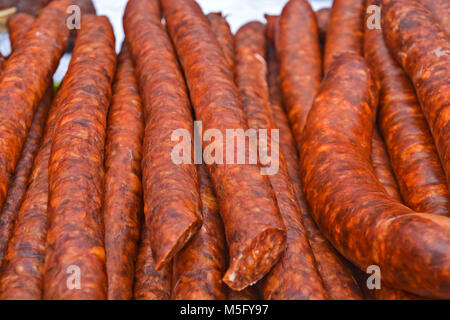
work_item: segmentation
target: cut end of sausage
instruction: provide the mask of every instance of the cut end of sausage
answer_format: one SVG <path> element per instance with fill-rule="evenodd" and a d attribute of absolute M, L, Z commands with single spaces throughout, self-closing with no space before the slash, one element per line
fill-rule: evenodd
<path fill-rule="evenodd" d="M 232 289 L 236 291 L 240 291 L 255 283 L 265 276 L 271 269 L 281 256 L 286 247 L 286 233 L 283 229 L 275 228 L 271 228 L 265 230 L 255 237 L 252 240 L 241 252 L 239 256 L 231 262 L 229 267 L 222 280 Z"/>
<path fill-rule="evenodd" d="M 202 225 L 202 219 L 196 219 L 189 225 L 185 228 L 183 232 L 178 236 L 172 238 L 178 240 L 174 243 L 165 247 L 171 249 L 159 254 L 158 258 L 155 258 L 156 270 L 161 271 L 167 263 L 171 261 L 176 254 L 183 248 L 193 235 L 195 235 Z"/>

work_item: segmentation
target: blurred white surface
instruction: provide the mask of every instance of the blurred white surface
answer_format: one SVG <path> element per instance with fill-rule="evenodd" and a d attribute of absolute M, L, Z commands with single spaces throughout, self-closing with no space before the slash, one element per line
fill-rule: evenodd
<path fill-rule="evenodd" d="M 264 21 L 264 14 L 280 14 L 283 7 L 288 0 L 197 0 L 205 13 L 214 12 L 222 12 L 227 18 L 233 32 L 237 32 L 238 28 L 247 22 L 254 20 Z M 107 16 L 113 25 L 116 38 L 116 50 L 119 51 L 124 35 L 122 23 L 122 19 L 127 0 L 93 0 L 95 6 L 98 14 Z M 66 54 L 61 60 L 60 64 L 54 76 L 54 80 L 58 82 L 62 80 L 70 62 L 70 55 Z M 7 32 L 0 34 L 0 51 L 6 55 L 10 53 L 10 46 Z M 309 0 L 314 10 L 331 6 L 333 0 Z"/>

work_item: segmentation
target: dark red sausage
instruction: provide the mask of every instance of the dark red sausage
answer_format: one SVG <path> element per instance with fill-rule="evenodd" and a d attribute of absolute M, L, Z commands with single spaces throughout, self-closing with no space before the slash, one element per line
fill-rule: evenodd
<path fill-rule="evenodd" d="M 298 147 L 301 143 L 301 137 L 308 113 L 312 105 L 313 100 L 320 85 L 322 77 L 322 69 L 321 52 L 319 42 L 318 30 L 315 15 L 309 4 L 306 0 L 292 0 L 287 3 L 282 12 L 280 20 L 279 39 L 276 44 L 278 57 L 280 61 L 281 86 L 286 109 Z"/>
<path fill-rule="evenodd" d="M 104 193 L 104 153 L 106 130 L 106 121 L 111 95 L 111 86 L 114 76 L 116 64 L 115 41 L 112 27 L 107 18 L 90 15 L 83 15 L 71 63 L 67 74 L 60 89 L 58 110 L 53 131 L 52 149 L 49 166 L 49 186 L 48 233 L 46 249 L 44 275 L 44 299 L 106 299 L 107 283 L 105 268 L 104 227 L 101 211 Z"/>
<path fill-rule="evenodd" d="M 124 18 L 124 25 L 128 43 L 136 64 L 136 68 L 143 101 L 146 127 L 145 131 L 143 157 L 143 178 L 145 215 L 151 229 L 150 240 L 157 270 L 161 270 L 162 266 L 170 261 L 176 253 L 180 251 L 201 226 L 201 211 L 197 172 L 193 159 L 193 117 L 186 87 L 174 50 L 164 27 L 161 23 L 161 15 L 158 1 L 130 0 L 127 6 Z M 182 130 L 189 135 L 191 151 L 190 162 L 177 164 L 172 160 L 172 151 L 179 141 L 172 141 L 171 137 L 175 130 Z"/>
<path fill-rule="evenodd" d="M 139 218 L 143 208 L 142 202 L 141 166 L 144 123 L 142 102 L 139 95 L 134 65 L 127 45 L 123 44 L 118 60 L 118 65 L 113 88 L 113 95 L 109 112 L 105 154 L 105 196 L 103 214 L 105 226 L 106 271 L 108 278 L 108 300 L 127 300 L 132 298 L 135 266 L 139 236 Z"/>
<path fill-rule="evenodd" d="M 365 29 L 365 57 L 371 65 L 381 85 L 378 120 L 390 157 L 391 163 L 398 181 L 403 200 L 412 209 L 419 212 L 425 212 L 446 215 L 450 213 L 450 196 L 445 177 L 434 142 L 424 115 L 422 111 L 414 89 L 407 75 L 390 54 L 384 41 L 382 31 L 377 29 Z M 368 5 L 380 5 L 381 0 L 368 0 Z"/>
<path fill-rule="evenodd" d="M 362 295 L 354 278 L 351 271 L 343 262 L 339 255 L 329 242 L 325 238 L 317 227 L 313 219 L 302 190 L 299 163 L 299 157 L 293 134 L 289 126 L 287 116 L 283 110 L 279 77 L 279 66 L 273 42 L 273 27 L 268 24 L 267 29 L 269 41 L 267 48 L 268 82 L 270 95 L 270 101 L 272 113 L 275 125 L 280 131 L 280 147 L 286 162 L 289 175 L 294 187 L 296 198 L 300 205 L 304 225 L 316 262 L 319 273 L 328 292 L 331 299 L 341 300 L 344 299 L 362 299 Z"/>
<path fill-rule="evenodd" d="M 236 35 L 236 79 L 250 128 L 257 130 L 262 129 L 268 130 L 267 150 L 271 152 L 272 166 L 275 161 L 279 162 L 277 170 L 268 176 L 274 190 L 279 208 L 287 229 L 287 248 L 280 260 L 263 280 L 263 299 L 290 300 L 313 299 L 327 299 L 328 295 L 323 286 L 322 280 L 317 272 L 315 260 L 305 232 L 301 215 L 301 209 L 296 199 L 294 189 L 287 170 L 283 154 L 278 151 L 278 141 L 275 146 L 271 144 L 271 131 L 275 126 L 271 113 L 267 80 L 266 47 L 265 26 L 259 22 L 250 22 L 239 29 Z"/>
<path fill-rule="evenodd" d="M 345 54 L 336 60 L 331 67 L 316 98 L 305 128 L 304 142 L 300 151 L 302 179 L 306 196 L 318 225 L 332 243 L 344 256 L 364 271 L 371 265 L 379 265 L 384 283 L 420 295 L 441 298 L 450 298 L 450 219 L 442 216 L 418 214 L 386 195 L 383 187 L 374 174 L 371 161 L 370 147 L 377 106 L 378 89 L 368 66 L 362 58 L 354 54 Z"/>
<path fill-rule="evenodd" d="M 450 184 L 450 81 L 450 44 L 449 37 L 438 23 L 434 21 L 431 13 L 416 1 L 400 1 L 382 0 L 382 26 L 386 42 L 391 51 L 409 76 L 413 83 L 423 111 L 427 120 L 437 148 L 446 176 L 448 187 Z"/>
<path fill-rule="evenodd" d="M 227 292 L 222 279 L 224 273 L 226 269 L 226 245 L 223 224 L 219 214 L 219 208 L 209 176 L 204 165 L 200 165 L 198 169 L 200 189 L 200 193 L 202 201 L 203 223 L 202 227 L 192 239 L 175 257 L 173 267 L 173 280 L 172 299 L 183 300 L 224 300 L 227 296 Z"/>
<path fill-rule="evenodd" d="M 230 264 L 223 279 L 227 285 L 236 290 L 241 290 L 261 279 L 277 261 L 285 248 L 285 229 L 276 202 L 274 193 L 267 178 L 261 175 L 261 168 L 256 164 L 249 164 L 250 149 L 247 144 L 242 152 L 246 164 L 209 164 L 207 168 L 218 197 L 229 249 Z M 204 16 L 199 6 L 193 0 L 161 1 L 169 32 L 177 50 L 190 91 L 191 98 L 197 119 L 202 121 L 204 131 L 215 128 L 225 138 L 226 130 L 241 129 L 246 131 L 248 127 L 239 94 L 233 79 L 233 71 L 229 66 L 219 43 L 210 27 L 208 19 Z"/>
<path fill-rule="evenodd" d="M 33 119 L 34 113 L 46 90 L 51 81 L 51 78 L 65 47 L 69 31 L 65 25 L 66 8 L 71 3 L 67 0 L 56 0 L 44 9 L 31 28 L 23 38 L 24 45 L 16 49 L 5 63 L 0 82 L 0 130 L 0 138 L 2 142 L 0 146 L 0 208 L 6 199 L 8 187 L 21 153 L 22 148 Z"/>

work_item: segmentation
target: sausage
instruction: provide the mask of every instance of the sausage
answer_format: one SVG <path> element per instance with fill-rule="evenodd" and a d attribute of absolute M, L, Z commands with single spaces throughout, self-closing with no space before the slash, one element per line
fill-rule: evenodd
<path fill-rule="evenodd" d="M 150 234 L 153 257 L 156 263 L 156 269 L 161 270 L 163 265 L 169 262 L 185 245 L 201 226 L 201 213 L 197 171 L 191 154 L 188 163 L 176 164 L 172 159 L 172 150 L 180 141 L 172 141 L 171 137 L 175 130 L 183 130 L 189 135 L 190 143 L 189 147 L 193 150 L 194 129 L 192 111 L 185 83 L 170 40 L 161 22 L 161 15 L 158 1 L 133 0 L 128 2 L 124 18 L 124 26 L 129 46 L 135 61 L 140 90 L 142 94 L 146 125 L 144 139 L 143 169 L 144 205 L 145 216 L 151 229 Z"/>
<path fill-rule="evenodd" d="M 378 179 L 382 184 L 388 195 L 397 200 L 402 202 L 399 190 L 398 184 L 394 176 L 388 155 L 386 149 L 384 142 L 381 137 L 377 127 L 375 125 L 372 141 L 372 162 L 375 174 Z"/>
<path fill-rule="evenodd" d="M 279 64 L 277 60 L 274 43 L 272 26 L 267 24 L 267 36 L 269 40 L 267 48 L 268 82 L 270 97 L 270 104 L 273 118 L 275 125 L 280 131 L 280 149 L 284 156 L 288 172 L 294 188 L 296 198 L 300 206 L 304 225 L 316 262 L 318 271 L 321 276 L 324 285 L 331 299 L 341 300 L 346 299 L 362 299 L 362 295 L 354 278 L 351 272 L 343 262 L 336 251 L 323 235 L 317 227 L 313 219 L 302 190 L 299 163 L 299 157 L 292 131 L 291 131 L 287 117 L 283 109 L 279 77 Z"/>
<path fill-rule="evenodd" d="M 320 85 L 322 77 L 322 64 L 317 25 L 315 15 L 308 2 L 304 0 L 290 0 L 283 9 L 280 19 L 279 32 L 279 40 L 277 44 L 277 52 L 280 63 L 280 67 L 281 87 L 286 109 L 298 147 L 301 142 L 302 132 L 315 95 Z"/>
<path fill-rule="evenodd" d="M 304 133 L 304 141 L 300 150 L 301 172 L 305 194 L 315 219 L 321 229 L 337 250 L 349 260 L 363 270 L 372 264 L 380 267 L 385 284 L 419 295 L 440 298 L 448 298 L 450 294 L 450 262 L 448 258 L 450 253 L 450 218 L 441 216 L 418 214 L 387 195 L 374 173 L 371 161 L 370 148 L 378 98 L 378 88 L 364 59 L 357 54 L 344 54 L 332 64 L 310 111 Z"/>
<path fill-rule="evenodd" d="M 247 143 L 244 150 L 240 150 L 244 158 L 246 164 L 226 164 L 208 163 L 207 168 L 219 201 L 220 211 L 224 224 L 229 251 L 230 263 L 222 281 L 235 290 L 241 290 L 261 279 L 278 260 L 285 247 L 286 232 L 277 205 L 274 193 L 267 177 L 262 175 L 258 164 L 249 164 L 250 152 Z M 224 54 L 200 7 L 192 0 L 161 1 L 169 32 L 179 56 L 190 91 L 191 98 L 197 119 L 202 121 L 204 131 L 214 129 L 226 138 L 226 129 L 234 130 L 241 129 L 245 132 L 248 128 L 238 90 L 233 80 L 233 71 L 229 68 Z M 234 153 L 237 146 L 233 146 Z"/>
<path fill-rule="evenodd" d="M 447 185 L 450 186 L 450 120 L 450 104 L 450 84 L 448 80 L 450 76 L 450 44 L 448 36 L 427 10 L 416 1 L 394 1 L 382 0 L 383 7 L 381 11 L 383 32 L 387 44 L 391 51 L 409 76 L 413 83 L 419 100 L 432 134 L 446 175 Z"/>
<path fill-rule="evenodd" d="M 23 13 L 18 13 L 8 18 L 7 24 L 12 51 L 17 50 L 19 42 L 24 36 L 34 22 L 35 18 L 29 14 Z"/>
<path fill-rule="evenodd" d="M 6 252 L 7 246 L 13 230 L 14 222 L 21 205 L 26 190 L 28 179 L 32 169 L 33 161 L 39 147 L 42 132 L 44 128 L 48 110 L 48 106 L 51 101 L 52 95 L 52 91 L 46 93 L 42 101 L 37 109 L 29 132 L 22 151 L 20 159 L 18 163 L 4 204 L 0 216 L 0 270 Z M 30 27 L 34 20 L 33 17 L 23 14 L 14 15 L 11 20 L 17 21 L 16 16 L 24 15 L 32 20 L 25 20 L 20 23 L 9 24 L 10 38 L 13 45 L 13 49 L 17 47 L 17 43 Z"/>
<path fill-rule="evenodd" d="M 14 300 L 21 299 L 33 300 L 42 298 L 42 263 L 45 245 L 45 230 L 47 199 L 47 180 L 48 157 L 44 161 L 44 145 L 47 145 L 48 136 L 44 128 L 49 126 L 47 116 L 50 112 L 49 108 L 53 94 L 53 87 L 50 85 L 37 109 L 27 138 L 23 148 L 21 158 L 16 168 L 15 176 L 11 184 L 6 201 L 4 205 L 1 218 L 0 241 L 0 257 L 5 259 L 3 271 L 0 278 L 0 300 L 10 299 Z M 14 48 L 29 27 L 30 27 L 34 20 L 30 15 L 31 19 L 22 20 L 22 24 L 10 23 L 11 39 Z M 44 221 L 44 224 L 34 223 Z M 41 219 L 35 218 L 40 214 Z M 49 117 L 53 117 L 50 113 Z M 39 188 L 39 192 L 35 192 Z"/>
<path fill-rule="evenodd" d="M 172 298 L 179 300 L 225 300 L 227 297 L 227 292 L 222 280 L 223 275 L 226 269 L 226 258 L 225 237 L 222 222 L 219 213 L 219 209 L 218 205 L 209 176 L 204 165 L 199 165 L 198 170 L 203 218 L 203 224 L 201 228 L 186 246 L 175 256 L 173 266 L 173 281 Z"/>
<path fill-rule="evenodd" d="M 266 143 L 267 149 L 271 154 L 272 161 L 279 161 L 279 171 L 269 175 L 269 179 L 276 196 L 277 202 L 286 227 L 287 235 L 287 248 L 280 260 L 265 278 L 262 286 L 264 299 L 290 300 L 311 299 L 327 299 L 328 295 L 323 286 L 322 281 L 317 271 L 314 257 L 304 229 L 300 206 L 296 200 L 294 190 L 287 171 L 283 156 L 271 142 L 272 131 L 275 127 L 271 114 L 267 78 L 265 26 L 259 22 L 250 22 L 239 29 L 236 35 L 236 79 L 250 128 L 257 130 L 263 129 L 270 130 Z"/>
<path fill-rule="evenodd" d="M 218 12 L 208 13 L 207 17 L 210 23 L 212 29 L 218 41 L 221 45 L 230 68 L 234 69 L 235 63 L 234 58 L 235 60 L 235 48 L 234 37 L 232 33 L 229 25 L 225 17 L 222 16 L 222 13 Z"/>
<path fill-rule="evenodd" d="M 331 15 L 331 8 L 323 8 L 315 12 L 317 21 L 318 30 L 319 34 L 320 42 L 324 44 L 325 42 L 327 32 L 329 28 L 330 19 Z"/>
<path fill-rule="evenodd" d="M 156 270 L 151 248 L 149 231 L 151 227 L 147 225 L 144 218 L 143 221 L 141 231 L 141 239 L 136 264 L 134 288 L 133 296 L 135 300 L 166 300 L 170 299 L 171 290 L 172 266 L 172 260 L 162 266 L 160 271 Z"/>
<path fill-rule="evenodd" d="M 324 54 L 324 72 L 327 73 L 329 68 L 333 61 L 343 53 L 357 53 L 361 55 L 363 54 L 363 44 L 364 30 L 363 26 L 365 14 L 365 6 L 366 0 L 335 0 L 332 7 L 328 30 L 327 31 Z"/>
<path fill-rule="evenodd" d="M 261 297 L 256 286 L 255 284 L 255 286 L 251 286 L 246 288 L 243 290 L 239 291 L 235 291 L 231 289 L 228 289 L 228 300 L 234 300 L 239 301 L 250 300 L 248 301 L 255 300 L 261 300 Z"/>
<path fill-rule="evenodd" d="M 55 71 L 67 40 L 68 32 L 65 22 L 65 10 L 70 2 L 66 0 L 56 0 L 46 7 L 23 39 L 24 45 L 16 49 L 5 63 L 0 82 L 0 107 L 2 111 L 0 115 L 0 138 L 2 142 L 0 146 L 0 208 L 4 204 L 9 184 L 19 158 L 24 142 L 33 119 L 34 112 L 45 93 L 45 91 L 50 83 L 53 72 Z"/>
<path fill-rule="evenodd" d="M 432 14 L 435 20 L 438 22 L 448 35 L 450 35 L 450 2 L 447 0 L 419 0 L 419 2 L 429 10 Z"/>
<path fill-rule="evenodd" d="M 449 215 L 450 196 L 445 177 L 434 142 L 424 115 L 417 99 L 415 91 L 407 75 L 390 54 L 385 44 L 381 30 L 365 28 L 365 57 L 372 67 L 381 84 L 379 112 L 378 117 L 379 126 L 383 134 L 397 181 L 405 204 L 415 211 Z M 380 0 L 369 0 L 368 5 L 380 5 Z"/>
<path fill-rule="evenodd" d="M 109 111 L 105 153 L 105 196 L 103 213 L 105 232 L 106 271 L 108 278 L 108 300 L 128 300 L 132 298 L 133 292 L 134 273 L 139 237 L 139 217 L 143 208 L 142 201 L 141 166 L 144 125 L 142 101 L 139 94 L 133 62 L 127 44 L 123 43 L 119 57 L 117 71 L 113 88 L 113 96 Z"/>
<path fill-rule="evenodd" d="M 53 133 L 52 148 L 49 166 L 49 188 L 48 231 L 44 270 L 44 299 L 105 299 L 107 287 L 105 267 L 104 228 L 101 212 L 103 199 L 104 155 L 106 128 L 106 120 L 111 94 L 111 84 L 113 80 L 116 65 L 115 42 L 112 27 L 107 18 L 90 15 L 84 15 L 81 22 L 82 26 L 79 31 L 71 63 L 67 74 L 60 89 L 61 93 Z"/>

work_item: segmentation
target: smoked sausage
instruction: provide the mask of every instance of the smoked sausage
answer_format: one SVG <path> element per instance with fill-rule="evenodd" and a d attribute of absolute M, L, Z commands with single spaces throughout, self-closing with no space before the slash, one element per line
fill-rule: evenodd
<path fill-rule="evenodd" d="M 234 290 L 241 290 L 261 279 L 278 260 L 285 248 L 286 231 L 278 209 L 274 193 L 267 177 L 262 175 L 260 166 L 256 163 L 250 163 L 250 148 L 246 143 L 238 155 L 242 155 L 244 164 L 238 164 L 230 160 L 225 165 L 223 159 L 206 159 L 208 172 L 212 180 L 218 200 L 227 238 L 230 262 L 223 281 Z M 173 41 L 182 65 L 197 119 L 201 121 L 205 131 L 214 132 L 218 139 L 225 138 L 227 129 L 236 132 L 245 132 L 248 127 L 237 87 L 233 80 L 233 71 L 229 66 L 218 41 L 210 27 L 208 19 L 204 16 L 199 6 L 192 0 L 161 1 L 169 33 Z M 222 155 L 224 149 L 228 149 L 234 158 L 238 145 L 224 147 L 220 146 L 214 149 L 222 149 Z M 218 144 L 210 144 L 204 147 L 205 153 L 207 148 Z"/>
<path fill-rule="evenodd" d="M 378 179 L 382 184 L 388 195 L 401 202 L 401 198 L 397 182 L 394 176 L 384 142 L 381 137 L 377 127 L 375 125 L 372 141 L 372 162 L 375 174 Z"/>
<path fill-rule="evenodd" d="M 141 219 L 143 220 L 141 231 L 141 239 L 136 264 L 134 288 L 134 293 L 133 295 L 135 300 L 169 300 L 171 295 L 172 261 L 169 262 L 162 266 L 161 270 L 156 270 L 151 248 L 149 232 L 150 228 L 146 223 L 145 219 Z"/>
<path fill-rule="evenodd" d="M 343 54 L 333 62 L 310 111 L 304 133 L 304 141 L 300 151 L 302 180 L 306 196 L 318 225 L 337 250 L 364 271 L 371 265 L 379 265 L 384 282 L 393 287 L 424 296 L 442 298 L 450 298 L 450 219 L 437 215 L 424 215 L 413 211 L 386 195 L 383 187 L 374 174 L 370 154 L 370 148 L 377 107 L 378 88 L 364 59 L 355 54 Z"/>
<path fill-rule="evenodd" d="M 450 34 L 450 2 L 447 0 L 419 0 L 419 2 L 423 4 L 432 14 L 435 19 L 441 26 L 449 36 Z"/>
<path fill-rule="evenodd" d="M 290 178 L 292 182 L 297 200 L 300 206 L 304 225 L 316 262 L 317 268 L 329 295 L 331 299 L 341 300 L 346 299 L 362 299 L 362 295 L 354 278 L 351 271 L 344 263 L 337 252 L 321 233 L 314 221 L 302 190 L 299 163 L 299 157 L 293 134 L 289 126 L 289 122 L 283 109 L 279 77 L 279 63 L 278 63 L 274 45 L 273 30 L 269 30 L 275 26 L 267 24 L 267 34 L 268 40 L 267 50 L 268 82 L 272 114 L 275 125 L 280 131 L 280 149 L 284 156 Z"/>
<path fill-rule="evenodd" d="M 12 51 L 16 50 L 20 41 L 24 36 L 34 22 L 35 18 L 29 14 L 23 13 L 18 13 L 8 18 L 7 24 Z"/>
<path fill-rule="evenodd" d="M 450 196 L 445 177 L 434 142 L 427 123 L 410 80 L 406 74 L 391 55 L 384 41 L 382 30 L 365 28 L 365 55 L 381 85 L 378 119 L 380 129 L 383 134 L 394 172 L 405 204 L 415 211 L 446 215 L 450 213 Z M 380 5 L 381 0 L 369 0 L 368 5 Z"/>
<path fill-rule="evenodd" d="M 183 142 L 187 149 L 193 150 L 194 125 L 192 111 L 185 83 L 173 47 L 162 23 L 158 0 L 130 0 L 127 5 L 124 17 L 124 27 L 128 43 L 136 64 L 137 75 L 143 102 L 146 126 L 144 135 L 143 166 L 144 209 L 146 218 L 151 229 L 149 235 L 157 270 L 161 270 L 162 266 L 170 261 L 178 251 L 180 251 L 201 226 L 201 213 L 197 171 L 193 159 L 193 151 L 177 163 L 172 156 L 173 150 L 181 142 L 172 140 L 174 133 L 182 130 L 188 140 Z"/>
<path fill-rule="evenodd" d="M 204 165 L 199 165 L 198 170 L 200 188 L 200 192 L 202 203 L 203 225 L 197 233 L 179 253 L 175 256 L 173 266 L 173 281 L 172 298 L 179 300 L 225 300 L 227 296 L 227 292 L 222 280 L 223 275 L 226 269 L 226 244 L 222 221 L 219 214 L 219 209 L 218 205 L 209 176 Z"/>
<path fill-rule="evenodd" d="M 424 114 L 426 118 L 436 145 L 444 171 L 446 175 L 447 185 L 450 186 L 450 104 L 450 81 L 450 44 L 449 37 L 438 23 L 434 21 L 431 13 L 418 2 L 401 0 L 396 1 L 382 0 L 383 7 L 381 11 L 383 32 L 387 44 L 390 50 L 409 76 L 413 83 Z"/>
<path fill-rule="evenodd" d="M 9 184 L 22 150 L 23 145 L 32 122 L 35 110 L 45 93 L 66 44 L 69 31 L 65 23 L 65 10 L 71 1 L 65 0 L 56 0 L 42 10 L 40 15 L 22 40 L 24 45 L 18 47 L 11 55 L 5 63 L 0 82 L 0 129 L 0 138 L 2 142 L 0 146 L 0 208 L 4 204 Z"/>
<path fill-rule="evenodd" d="M 108 278 L 108 300 L 128 300 L 132 298 L 133 292 L 134 273 L 139 237 L 139 220 L 142 209 L 142 195 L 141 172 L 142 144 L 144 128 L 143 109 L 138 89 L 133 62 L 127 46 L 124 42 L 119 56 L 117 71 L 113 88 L 113 96 L 109 111 L 105 153 L 105 196 L 103 214 L 105 230 L 106 271 Z"/>
<path fill-rule="evenodd" d="M 282 91 L 286 109 L 298 147 L 301 143 L 302 132 L 315 95 L 320 85 L 322 77 L 322 65 L 318 31 L 315 15 L 307 0 L 290 0 L 283 9 L 280 19 L 279 32 L 279 39 L 276 44 L 278 57 L 280 61 L 280 74 Z"/>
<path fill-rule="evenodd" d="M 207 17 L 210 23 L 212 29 L 215 34 L 217 39 L 221 46 L 223 50 L 228 63 L 234 70 L 235 62 L 234 60 L 235 56 L 235 48 L 234 37 L 232 33 L 229 25 L 225 17 L 223 17 L 222 13 L 218 12 L 208 13 Z"/>
<path fill-rule="evenodd" d="M 278 151 L 278 142 L 272 143 L 272 135 L 275 128 L 271 114 L 267 81 L 266 47 L 265 26 L 259 22 L 250 22 L 239 29 L 236 35 L 236 78 L 241 97 L 250 128 L 257 130 L 267 130 L 266 150 L 270 155 L 271 163 L 266 165 L 274 166 L 275 161 L 279 163 L 274 171 L 269 175 L 269 179 L 276 196 L 277 202 L 286 227 L 287 235 L 287 247 L 280 260 L 263 280 L 263 297 L 268 300 L 272 299 L 283 300 L 327 299 L 328 295 L 323 286 L 322 280 L 317 272 L 315 260 L 305 232 L 301 215 L 301 209 L 296 199 L 294 190 L 288 174 L 283 154 Z"/>
<path fill-rule="evenodd" d="M 105 268 L 104 227 L 101 213 L 102 207 L 104 183 L 104 153 L 107 115 L 111 94 L 111 86 L 114 76 L 116 64 L 115 41 L 112 27 L 107 18 L 90 15 L 83 15 L 69 70 L 60 89 L 61 93 L 53 134 L 52 148 L 49 166 L 49 190 L 48 231 L 44 270 L 44 299 L 106 299 L 107 283 Z"/>

